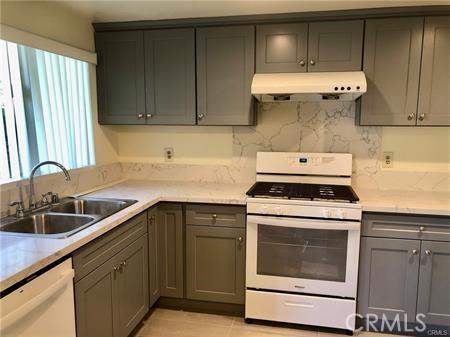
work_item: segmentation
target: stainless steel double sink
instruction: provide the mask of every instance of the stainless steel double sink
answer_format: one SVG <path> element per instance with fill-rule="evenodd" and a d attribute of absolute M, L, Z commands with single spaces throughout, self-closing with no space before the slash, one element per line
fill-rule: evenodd
<path fill-rule="evenodd" d="M 119 211 L 133 204 L 137 200 L 121 199 L 97 198 L 80 197 L 78 198 L 63 198 L 60 203 L 38 211 L 22 218 L 18 218 L 11 216 L 0 220 L 0 231 L 6 234 L 25 236 L 30 236 L 50 238 L 66 238 Z"/>

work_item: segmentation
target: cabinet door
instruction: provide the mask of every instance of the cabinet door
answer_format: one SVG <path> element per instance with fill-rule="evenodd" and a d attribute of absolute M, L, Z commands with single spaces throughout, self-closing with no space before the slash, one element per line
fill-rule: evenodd
<path fill-rule="evenodd" d="M 118 337 L 117 304 L 117 284 L 116 279 L 118 275 L 114 270 L 116 262 L 114 259 L 110 259 L 81 280 L 75 284 L 75 299 L 76 315 L 77 337 Z"/>
<path fill-rule="evenodd" d="M 160 281 L 160 292 L 161 296 L 182 298 L 184 294 L 184 279 L 183 275 L 184 271 L 183 264 L 183 233 L 182 206 L 178 204 L 163 204 L 158 206 L 158 222 L 159 247 Z"/>
<path fill-rule="evenodd" d="M 362 97 L 362 101 L 360 121 L 360 125 L 416 125 L 416 120 L 421 54 L 422 50 L 423 18 L 391 18 L 389 19 L 374 19 L 366 20 L 363 69 L 367 78 L 367 92 Z"/>
<path fill-rule="evenodd" d="M 163 30 L 151 30 L 145 32 L 145 73 L 146 95 L 146 112 L 147 124 L 178 124 L 191 125 L 195 124 L 196 105 L 195 100 L 195 50 L 194 29 L 167 29 Z"/>
<path fill-rule="evenodd" d="M 308 25 L 305 23 L 295 23 L 291 24 L 258 25 L 256 28 L 256 73 L 262 73 L 300 72 L 306 72 L 307 53 Z"/>
<path fill-rule="evenodd" d="M 190 299 L 219 302 L 244 304 L 245 282 L 245 229 L 241 228 L 211 227 L 213 226 L 187 226 L 186 241 L 187 296 Z"/>
<path fill-rule="evenodd" d="M 145 124 L 145 100 L 144 77 L 144 63 L 143 32 L 137 31 L 129 31 L 127 32 L 102 32 L 95 35 L 98 58 L 97 73 L 98 111 L 100 124 Z"/>
<path fill-rule="evenodd" d="M 418 274 L 419 274 L 420 244 L 420 240 L 405 240 L 373 238 L 363 237 L 361 241 L 361 249 L 358 298 L 358 312 L 364 316 L 371 314 L 375 314 L 381 318 L 383 314 L 389 319 L 394 319 L 396 314 L 407 314 L 408 319 L 415 320 L 416 307 Z"/>
<path fill-rule="evenodd" d="M 149 305 L 153 306 L 155 302 L 159 299 L 160 295 L 160 284 L 159 261 L 159 248 L 158 231 L 157 220 L 158 208 L 154 207 L 148 211 L 148 228 L 149 250 L 149 277 L 150 301 Z"/>
<path fill-rule="evenodd" d="M 425 17 L 425 23 L 421 73 L 418 112 L 418 125 L 424 126 L 429 125 L 435 125 L 446 126 L 450 125 L 450 16 L 442 17 Z"/>
<path fill-rule="evenodd" d="M 423 321 L 427 324 L 450 326 L 450 243 L 443 242 L 422 241 L 420 272 L 419 285 L 417 308 L 417 313 L 422 313 L 426 315 Z"/>
<path fill-rule="evenodd" d="M 253 100 L 251 93 L 251 85 L 254 72 L 254 26 L 232 26 L 227 27 L 197 28 L 197 117 L 199 125 L 247 125 L 252 124 L 254 119 Z"/>
<path fill-rule="evenodd" d="M 120 269 L 118 273 L 118 296 L 117 305 L 119 332 L 118 337 L 127 337 L 133 329 L 137 326 L 148 311 L 149 307 L 148 280 L 148 239 L 146 234 L 119 253 L 116 257 Z"/>
<path fill-rule="evenodd" d="M 356 71 L 361 70 L 362 62 L 363 36 L 363 32 L 364 24 L 363 20 L 354 20 L 350 21 L 318 22 L 309 24 L 308 55 L 308 72 L 321 71 Z"/>

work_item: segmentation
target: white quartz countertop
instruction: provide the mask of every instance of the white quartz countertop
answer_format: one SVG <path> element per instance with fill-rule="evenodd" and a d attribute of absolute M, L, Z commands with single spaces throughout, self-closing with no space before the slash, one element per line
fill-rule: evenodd
<path fill-rule="evenodd" d="M 72 252 L 105 233 L 160 201 L 210 203 L 233 204 L 245 205 L 246 201 L 245 193 L 252 184 L 228 184 L 164 181 L 149 181 L 129 180 L 120 182 L 108 187 L 100 188 L 87 194 L 90 196 L 129 199 L 139 200 L 138 202 L 119 212 L 65 239 L 52 239 L 7 235 L 0 232 L 0 291 L 4 290 Z M 363 211 L 374 212 L 388 212 L 450 216 L 450 193 L 434 192 L 392 191 L 386 191 L 355 189 L 361 201 Z"/>
<path fill-rule="evenodd" d="M 189 182 L 151 181 L 144 181 L 130 180 L 89 193 L 88 196 L 117 198 L 138 200 L 138 202 L 65 239 L 57 239 L 17 236 L 0 233 L 0 291 L 4 290 L 72 252 L 105 233 L 160 201 L 187 202 L 234 204 L 245 205 L 246 199 L 245 193 L 249 188 L 251 184 L 224 184 Z"/>
<path fill-rule="evenodd" d="M 445 216 L 450 216 L 450 193 L 440 192 L 416 191 L 398 191 L 394 190 L 386 191 L 363 189 L 356 188 L 355 191 L 359 197 L 364 212 L 383 212 L 394 213 L 417 214 Z"/>

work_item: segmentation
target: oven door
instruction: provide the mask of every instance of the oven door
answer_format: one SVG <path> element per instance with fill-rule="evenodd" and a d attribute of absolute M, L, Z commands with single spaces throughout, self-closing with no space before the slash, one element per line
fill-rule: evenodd
<path fill-rule="evenodd" d="M 356 298 L 359 252 L 360 230 L 360 222 L 265 216 L 247 215 L 246 288 L 284 291 L 291 292 Z"/>

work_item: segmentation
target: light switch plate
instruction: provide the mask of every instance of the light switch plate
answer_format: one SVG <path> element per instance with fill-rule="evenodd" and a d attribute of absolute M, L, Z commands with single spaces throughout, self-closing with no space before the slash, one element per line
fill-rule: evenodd
<path fill-rule="evenodd" d="M 171 147 L 168 147 L 164 148 L 164 157 L 166 162 L 173 162 L 174 160 L 174 149 Z"/>
<path fill-rule="evenodd" d="M 383 152 L 383 156 L 382 167 L 385 168 L 393 168 L 394 164 L 393 163 L 394 158 L 393 157 L 394 153 L 392 152 Z"/>

